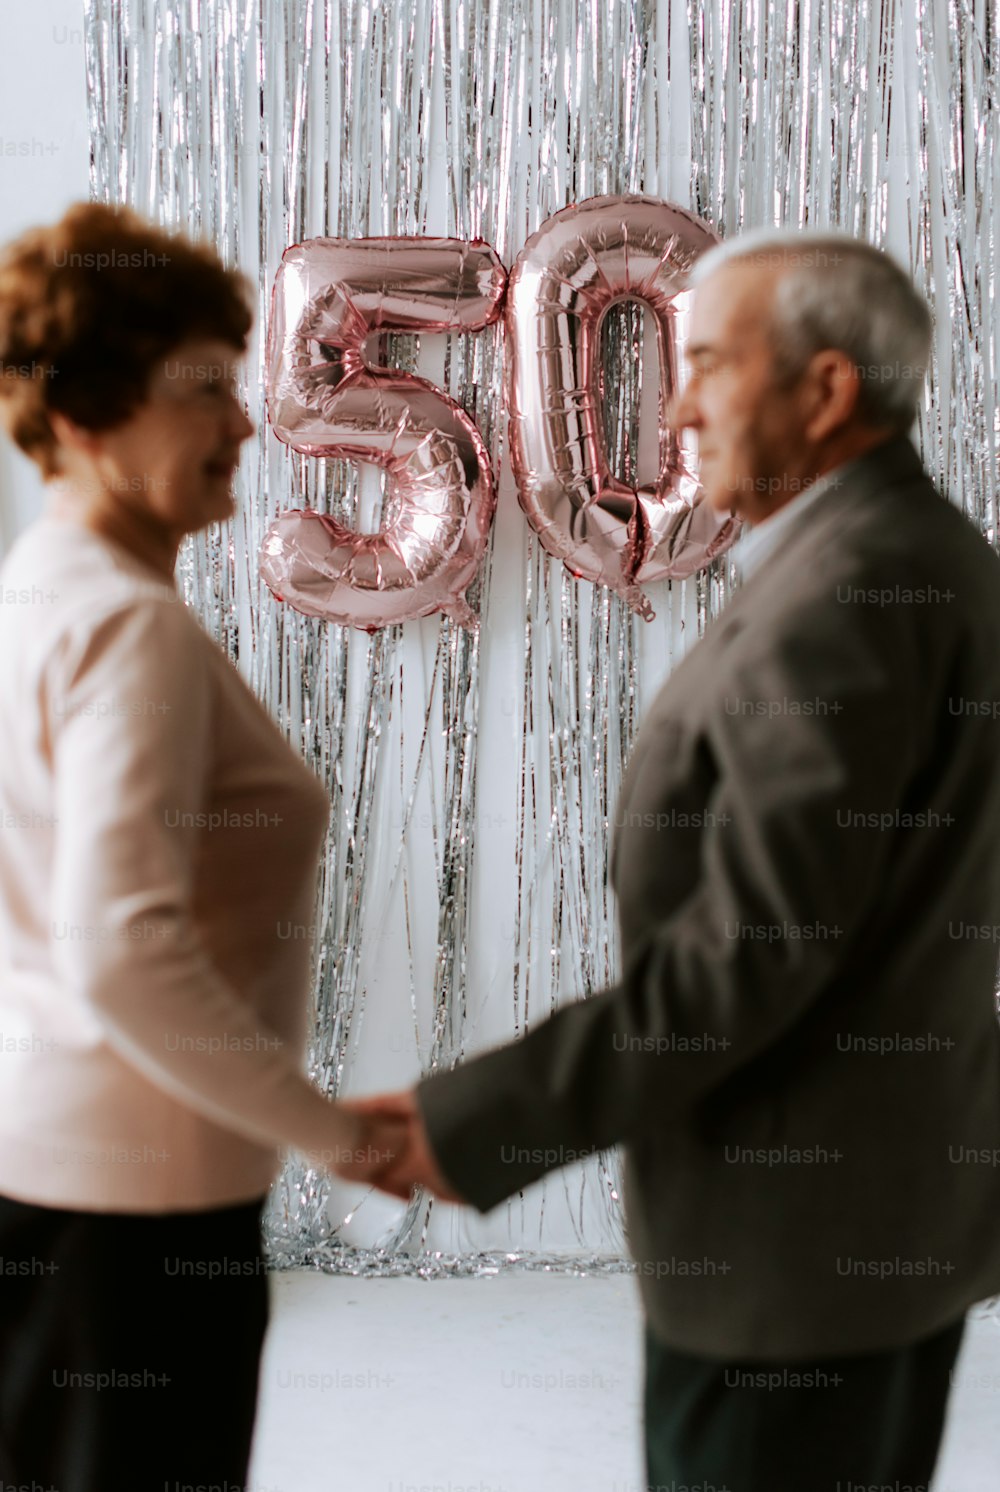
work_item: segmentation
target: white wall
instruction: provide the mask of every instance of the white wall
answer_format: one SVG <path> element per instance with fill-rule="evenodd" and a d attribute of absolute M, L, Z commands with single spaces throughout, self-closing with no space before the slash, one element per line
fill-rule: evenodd
<path fill-rule="evenodd" d="M 70 203 L 89 196 L 89 150 L 82 0 L 34 0 L 22 6 L 3 0 L 0 54 L 0 242 L 5 242 L 28 227 L 56 220 Z M 0 442 L 0 555 L 40 509 L 43 487 L 35 467 L 4 438 Z"/>

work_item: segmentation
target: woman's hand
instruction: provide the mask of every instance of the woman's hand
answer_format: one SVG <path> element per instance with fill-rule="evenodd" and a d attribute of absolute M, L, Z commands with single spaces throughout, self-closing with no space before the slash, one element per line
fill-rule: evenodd
<path fill-rule="evenodd" d="M 325 1152 L 329 1170 L 343 1179 L 361 1182 L 374 1181 L 392 1165 L 405 1150 L 409 1142 L 408 1123 L 402 1115 L 387 1115 L 380 1117 L 374 1113 L 365 1112 L 360 1104 L 338 1102 L 334 1105 L 339 1123 L 337 1142 L 332 1154 Z"/>
<path fill-rule="evenodd" d="M 333 1167 L 343 1179 L 370 1181 L 389 1194 L 408 1201 L 414 1186 L 425 1186 L 441 1200 L 458 1202 L 462 1200 L 453 1190 L 442 1173 L 432 1150 L 414 1092 L 410 1091 L 342 1102 L 339 1106 L 360 1124 L 358 1158 Z"/>

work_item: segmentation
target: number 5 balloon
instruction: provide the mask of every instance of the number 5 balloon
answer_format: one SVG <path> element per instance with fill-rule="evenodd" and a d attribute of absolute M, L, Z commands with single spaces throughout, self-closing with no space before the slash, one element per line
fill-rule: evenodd
<path fill-rule="evenodd" d="M 508 399 L 511 457 L 521 505 L 546 550 L 561 559 L 574 575 L 611 587 L 647 620 L 654 615 L 641 585 L 662 578 L 681 578 L 705 566 L 734 541 L 740 520 L 719 513 L 701 499 L 693 451 L 666 423 L 666 411 L 678 380 L 678 353 L 685 339 L 691 292 L 685 289 L 687 273 L 696 258 L 719 240 L 709 225 L 690 213 L 659 200 L 641 196 L 595 197 L 556 213 L 526 242 L 510 274 L 507 293 Z M 659 354 L 659 475 L 654 485 L 633 489 L 611 475 L 604 442 L 598 381 L 601 321 L 611 304 L 628 299 L 641 301 L 654 312 Z"/>
<path fill-rule="evenodd" d="M 381 531 L 366 535 L 315 511 L 282 512 L 264 536 L 260 572 L 274 594 L 304 613 L 369 630 L 441 610 L 468 626 L 476 620 L 463 597 L 484 551 L 496 503 L 489 458 L 477 426 L 454 401 L 421 377 L 375 366 L 366 357 L 366 342 L 380 331 L 395 330 L 419 333 L 480 329 L 499 318 L 506 274 L 493 248 L 482 242 L 424 238 L 320 239 L 293 246 L 285 252 L 274 286 L 268 341 L 268 414 L 276 435 L 303 454 L 376 463 L 390 475 Z"/>

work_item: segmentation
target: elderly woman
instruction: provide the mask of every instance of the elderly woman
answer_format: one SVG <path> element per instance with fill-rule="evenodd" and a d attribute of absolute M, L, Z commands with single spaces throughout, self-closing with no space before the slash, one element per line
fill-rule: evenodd
<path fill-rule="evenodd" d="M 288 1147 L 348 1177 L 375 1171 L 368 1120 L 325 1099 L 301 1070 L 310 988 L 310 941 L 278 935 L 284 925 L 310 926 L 328 794 L 179 596 L 172 579 L 181 538 L 231 516 L 238 450 L 253 431 L 233 381 L 252 320 L 242 279 L 211 252 L 111 207 L 77 205 L 56 226 L 27 233 L 0 260 L 0 415 L 13 440 L 37 462 L 47 482 L 48 508 L 9 550 L 0 577 L 0 1048 L 0 1471 L 5 1481 L 83 1492 L 245 1484 L 268 1303 L 259 1227 L 262 1204 Z"/>

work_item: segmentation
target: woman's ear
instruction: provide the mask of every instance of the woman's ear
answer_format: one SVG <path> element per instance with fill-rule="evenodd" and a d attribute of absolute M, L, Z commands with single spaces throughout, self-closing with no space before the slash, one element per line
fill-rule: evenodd
<path fill-rule="evenodd" d="M 76 423 L 63 413 L 53 410 L 48 410 L 45 415 L 59 445 L 75 451 L 92 455 L 96 454 L 101 448 L 100 434 Z"/>

